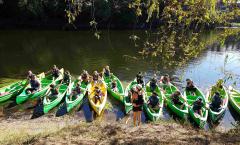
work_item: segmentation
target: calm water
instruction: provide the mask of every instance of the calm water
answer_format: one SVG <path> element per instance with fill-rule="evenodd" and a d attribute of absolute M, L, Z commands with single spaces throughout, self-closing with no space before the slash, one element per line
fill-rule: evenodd
<path fill-rule="evenodd" d="M 176 75 L 179 79 L 178 83 L 180 88 L 184 83 L 185 78 L 192 78 L 195 82 L 204 92 L 220 78 L 222 78 L 228 74 L 232 74 L 234 79 L 227 82 L 228 85 L 236 81 L 237 86 L 240 87 L 240 82 L 239 78 L 240 70 L 240 42 L 234 41 L 228 39 L 222 46 L 218 45 L 214 45 L 210 46 L 201 52 L 199 56 L 188 61 L 182 66 L 166 68 L 162 65 L 157 65 L 159 60 L 151 59 L 144 59 L 136 52 L 140 51 L 139 47 L 135 47 L 133 42 L 128 37 L 134 33 L 131 31 L 103 31 L 101 39 L 97 40 L 90 31 L 71 32 L 53 31 L 32 31 L 23 30 L 19 31 L 0 31 L 0 78 L 10 78 L 23 77 L 26 73 L 26 71 L 30 69 L 36 72 L 46 71 L 54 64 L 69 70 L 72 74 L 76 75 L 80 74 L 83 69 L 87 70 L 91 72 L 95 70 L 102 70 L 102 66 L 109 65 L 114 73 L 118 76 L 125 86 L 133 79 L 138 71 L 144 72 L 147 81 L 155 72 L 159 75 L 167 73 L 171 75 Z M 110 99 L 108 104 L 109 108 L 105 113 L 104 117 L 107 121 L 110 117 L 113 120 L 119 120 L 126 117 L 123 114 L 121 105 L 113 99 Z M 233 117 L 231 112 L 228 109 L 223 119 L 218 126 L 219 129 L 230 129 L 236 122 L 236 116 Z M 203 39 L 211 39 L 217 35 L 218 35 L 220 30 L 212 32 L 207 32 L 203 34 Z M 140 47 L 144 36 L 144 32 L 135 32 L 141 38 L 138 41 Z M 78 112 L 79 116 L 92 116 L 83 111 Z M 81 110 L 89 110 L 89 106 L 83 105 Z M 165 110 L 165 118 L 170 118 L 170 115 Z"/>

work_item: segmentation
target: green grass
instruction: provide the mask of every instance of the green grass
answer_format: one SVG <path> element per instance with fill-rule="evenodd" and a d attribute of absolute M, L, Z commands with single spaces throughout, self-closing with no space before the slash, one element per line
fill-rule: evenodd
<path fill-rule="evenodd" d="M 21 80 L 18 79 L 6 78 L 0 78 L 0 88 L 4 87 L 10 84 Z"/>

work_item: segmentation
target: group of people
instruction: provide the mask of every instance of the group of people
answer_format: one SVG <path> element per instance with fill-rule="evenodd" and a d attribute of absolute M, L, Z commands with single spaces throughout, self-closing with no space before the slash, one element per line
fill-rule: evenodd
<path fill-rule="evenodd" d="M 209 108 L 214 111 L 216 112 L 220 111 L 223 104 L 223 100 L 221 95 L 220 92 L 223 88 L 223 80 L 221 79 L 216 83 L 217 84 L 213 86 L 210 91 L 211 102 L 210 102 L 209 106 L 205 106 L 207 108 Z M 202 110 L 202 109 L 204 106 L 204 105 L 203 98 L 200 97 L 199 96 L 195 102 L 193 102 L 193 111 L 201 116 L 203 115 Z M 197 89 L 194 85 L 193 81 L 189 79 L 186 80 L 187 84 L 186 89 L 187 90 L 192 93 L 191 94 L 195 96 L 197 95 L 196 93 Z"/>
<path fill-rule="evenodd" d="M 141 114 L 143 103 L 144 93 L 142 89 L 144 87 L 145 83 L 144 84 L 143 76 L 141 72 L 139 72 L 136 76 L 137 85 L 130 90 L 131 102 L 133 105 L 133 114 L 134 124 L 135 126 L 137 121 L 138 122 L 138 126 L 141 122 Z M 159 97 L 155 90 L 159 81 L 159 86 L 161 87 L 161 91 L 165 92 L 167 90 L 165 90 L 168 85 L 170 85 L 170 78 L 168 74 L 162 76 L 158 82 L 157 78 L 155 74 L 150 80 L 150 89 L 152 93 L 152 94 L 147 101 L 147 105 L 153 110 L 155 110 L 159 109 Z M 223 103 L 220 92 L 218 91 L 223 88 L 222 83 L 223 85 L 223 80 L 221 80 L 217 82 L 217 84 L 212 88 L 211 92 L 212 100 L 210 104 L 209 103 L 209 108 L 213 110 L 214 111 L 218 111 L 220 110 Z M 170 98 L 173 104 L 177 106 L 181 109 L 183 109 L 187 103 L 187 101 L 182 95 L 180 91 L 177 90 L 171 94 Z M 192 107 L 193 111 L 198 114 L 202 116 L 202 109 L 204 106 L 203 98 L 199 97 L 193 102 Z M 186 90 L 196 97 L 197 94 L 197 89 L 191 79 L 186 79 Z"/>
<path fill-rule="evenodd" d="M 143 89 L 145 86 L 144 78 L 142 72 L 137 72 L 136 79 L 137 85 L 129 91 L 130 98 L 130 102 L 131 102 L 133 106 L 133 111 L 134 124 L 135 126 L 137 121 L 139 126 L 141 122 L 141 114 L 143 106 L 145 94 Z M 93 72 L 92 76 L 89 75 L 87 71 L 84 70 L 79 79 L 79 81 L 73 89 L 70 95 L 70 101 L 74 97 L 76 98 L 82 91 L 81 87 L 81 83 L 85 83 L 86 86 L 89 82 L 98 83 L 99 81 L 103 81 L 103 77 L 111 77 L 111 72 L 109 66 L 105 66 L 101 74 L 96 71 Z M 165 91 L 166 86 L 170 85 L 170 78 L 167 73 L 158 80 L 155 74 L 150 80 L 150 89 L 152 94 L 147 101 L 148 106 L 154 110 L 159 108 L 159 94 L 155 90 L 158 84 L 159 83 L 163 92 Z M 221 79 L 212 89 L 211 93 L 212 101 L 209 106 L 213 111 L 217 111 L 220 109 L 223 102 L 220 95 L 219 90 L 223 88 Z M 38 79 L 36 75 L 31 72 L 33 71 L 28 71 L 27 78 L 31 87 L 26 90 L 27 93 L 35 93 L 41 89 L 41 83 Z M 181 110 L 184 106 L 187 100 L 183 97 L 179 91 L 175 91 L 175 92 L 171 94 L 170 98 L 172 102 L 176 105 L 180 106 Z M 193 111 L 202 116 L 202 108 L 204 107 L 204 103 L 201 97 L 198 97 L 194 103 L 193 101 Z M 196 95 L 197 88 L 194 85 L 193 81 L 189 79 L 186 79 L 187 84 L 185 89 L 192 94 L 190 95 Z M 58 87 L 51 83 L 49 90 L 47 92 L 48 96 L 55 97 L 59 94 Z M 95 103 L 100 102 L 101 104 L 101 97 L 103 97 L 103 93 L 102 93 L 100 88 L 96 85 L 94 89 L 95 96 Z M 51 72 L 51 76 L 55 78 L 59 77 L 61 72 L 55 64 L 52 69 L 47 73 Z M 71 82 L 71 75 L 69 71 L 64 71 L 62 82 L 67 84 Z M 111 89 L 116 92 L 118 91 L 117 81 L 113 79 L 111 82 Z"/>
<path fill-rule="evenodd" d="M 136 79 L 137 85 L 131 88 L 130 92 L 129 90 L 129 95 L 131 98 L 131 102 L 133 106 L 133 118 L 134 126 L 142 124 L 141 123 L 141 115 L 143 107 L 145 94 L 144 90 L 145 84 L 143 74 L 140 72 L 138 72 L 136 76 Z M 156 75 L 154 75 L 152 79 L 150 81 L 150 90 L 152 93 L 150 97 L 148 98 L 147 103 L 148 107 L 153 111 L 160 109 L 159 98 L 159 94 L 154 90 L 157 88 L 158 82 Z M 165 75 L 161 77 L 162 78 L 158 81 L 161 83 L 170 83 L 170 81 L 167 77 L 169 76 Z"/>
<path fill-rule="evenodd" d="M 41 90 L 41 83 L 35 74 L 30 70 L 29 69 L 27 76 L 27 80 L 29 81 L 30 87 L 26 89 L 26 93 L 29 94 L 33 94 Z M 45 74 L 47 74 L 52 73 L 49 75 L 53 78 L 58 78 L 61 74 L 59 73 L 61 73 L 57 66 L 55 64 L 52 69 Z M 54 97 L 59 94 L 57 87 L 53 84 L 51 84 L 48 91 L 47 90 L 47 94 L 51 94 L 48 96 Z M 66 71 L 64 75 L 64 77 L 63 81 L 65 82 L 65 81 L 69 82 L 71 80 L 68 80 L 67 81 L 66 76 L 69 75 L 69 79 L 71 78 L 69 71 Z"/>

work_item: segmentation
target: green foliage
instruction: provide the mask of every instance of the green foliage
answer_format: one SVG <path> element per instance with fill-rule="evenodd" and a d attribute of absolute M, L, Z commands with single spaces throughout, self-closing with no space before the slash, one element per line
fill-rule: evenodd
<path fill-rule="evenodd" d="M 76 19 L 76 18 L 80 13 L 82 9 L 83 1 L 81 0 L 65 0 L 66 6 L 65 13 L 66 11 L 66 16 L 68 19 L 68 23 L 70 23 L 70 24 L 74 22 Z"/>
<path fill-rule="evenodd" d="M 188 60 L 193 58 L 198 57 L 201 52 L 210 46 L 214 43 L 218 43 L 218 44 L 222 45 L 226 42 L 224 41 L 231 36 L 236 36 L 236 38 L 239 38 L 238 41 L 240 40 L 240 30 L 238 29 L 227 29 L 221 32 L 217 35 L 214 37 L 210 39 L 206 39 L 206 40 L 202 38 L 202 34 L 205 32 L 197 32 L 199 33 L 189 31 L 181 30 L 177 30 L 166 28 L 166 26 L 162 26 L 158 31 L 158 33 L 154 33 L 149 36 L 144 42 L 143 46 L 140 52 L 139 53 L 145 58 L 158 59 L 159 64 L 163 64 L 159 66 L 172 67 L 181 66 L 185 64 Z"/>
<path fill-rule="evenodd" d="M 44 8 L 44 2 L 36 0 L 19 0 L 18 4 L 21 9 L 29 14 L 30 14 L 34 17 L 42 17 L 44 13 L 43 6 Z"/>
<path fill-rule="evenodd" d="M 187 27 L 196 28 L 214 26 L 218 24 L 226 24 L 229 20 L 234 19 L 240 16 L 239 10 L 240 9 L 236 7 L 227 12 L 222 12 L 216 9 L 216 7 L 218 0 L 185 0 L 184 2 L 175 0 L 151 0 L 147 1 L 143 0 L 134 0 L 129 4 L 129 8 L 131 8 L 135 10 L 136 16 L 141 17 L 145 12 L 147 16 L 146 22 L 149 22 L 150 19 L 156 19 L 160 18 L 164 23 L 170 27 Z M 161 7 L 162 11 L 160 13 L 160 9 Z M 156 13 L 156 15 L 152 14 Z"/>
<path fill-rule="evenodd" d="M 66 0 L 62 1 L 56 0 L 8 0 L 4 1 L 0 15 L 7 17 L 8 15 L 17 17 L 24 20 L 28 18 L 34 18 L 40 20 L 43 18 L 48 18 L 57 17 L 62 19 L 65 17 L 68 23 L 72 24 L 76 22 L 86 24 L 90 21 L 94 20 L 98 22 L 108 23 L 109 21 L 112 23 L 124 25 L 135 24 L 149 23 L 160 21 L 164 24 L 170 27 L 173 27 L 197 29 L 203 27 L 214 27 L 218 25 L 227 25 L 231 21 L 238 18 L 239 20 L 240 11 L 235 2 L 235 0 L 229 0 L 223 1 L 227 8 L 226 12 L 218 10 L 217 4 L 218 0 L 147 0 L 84 0 Z M 78 17 L 82 21 L 76 21 Z"/>

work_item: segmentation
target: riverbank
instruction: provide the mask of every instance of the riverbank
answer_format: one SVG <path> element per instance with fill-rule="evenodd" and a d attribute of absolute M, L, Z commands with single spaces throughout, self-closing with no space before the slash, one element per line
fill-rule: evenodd
<path fill-rule="evenodd" d="M 39 145 L 44 144 L 82 144 L 86 145 L 99 144 L 147 144 L 151 145 L 156 144 L 227 144 L 240 144 L 240 128 L 238 127 L 227 132 L 221 131 L 206 131 L 194 128 L 187 124 L 185 125 L 181 125 L 172 121 L 161 121 L 154 123 L 144 124 L 140 127 L 134 127 L 130 124 L 125 124 L 125 122 L 113 122 L 95 121 L 87 124 L 85 121 L 81 121 L 75 116 L 67 116 L 59 118 L 51 116 L 46 116 L 33 120 L 29 120 L 26 116 L 22 118 L 15 117 L 17 118 L 0 119 L 1 126 L 0 129 L 5 131 L 0 133 L 0 144 L 35 144 Z"/>

